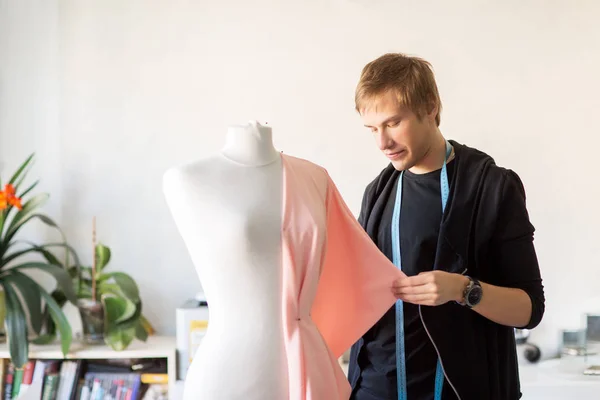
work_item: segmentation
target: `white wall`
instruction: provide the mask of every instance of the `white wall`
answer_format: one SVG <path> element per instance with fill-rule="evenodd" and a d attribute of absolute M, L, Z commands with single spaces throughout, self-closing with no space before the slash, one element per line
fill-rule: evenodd
<path fill-rule="evenodd" d="M 58 1 L 24 1 L 26 2 L 0 0 L 0 173 L 5 183 L 18 166 L 33 152 L 37 153 L 29 178 L 31 183 L 36 179 L 41 178 L 37 190 L 49 192 L 51 196 L 44 210 L 56 221 L 60 222 L 62 218 L 62 202 L 63 196 L 60 151 L 61 136 L 59 119 L 60 101 L 60 77 L 58 9 Z M 26 225 L 22 230 L 22 234 L 33 240 L 55 241 L 60 238 L 57 231 L 39 223 Z M 44 286 L 51 287 L 54 281 L 45 274 L 33 274 Z"/>
<path fill-rule="evenodd" d="M 353 210 L 357 213 L 363 188 L 386 163 L 353 111 L 353 93 L 362 65 L 386 51 L 403 51 L 430 59 L 436 70 L 444 107 L 441 127 L 446 136 L 490 152 L 501 165 L 517 170 L 526 184 L 532 221 L 537 228 L 536 242 L 547 294 L 547 314 L 542 324 L 534 333 L 534 340 L 555 345 L 558 329 L 580 326 L 580 312 L 591 308 L 600 309 L 600 300 L 592 298 L 600 291 L 599 209 L 600 183 L 597 176 L 597 158 L 600 142 L 596 118 L 600 100 L 599 3 L 592 1 L 521 2 L 439 1 L 428 2 L 355 0 L 300 1 L 68 1 L 0 0 L 0 158 L 6 163 L 3 174 L 34 149 L 40 157 L 38 172 L 54 196 L 48 211 L 60 221 L 80 251 L 88 251 L 92 215 L 98 216 L 99 238 L 113 249 L 113 267 L 132 273 L 141 286 L 145 310 L 161 332 L 173 333 L 174 308 L 201 288 L 163 200 L 160 177 L 166 168 L 182 161 L 206 156 L 221 148 L 227 124 L 253 118 L 273 125 L 277 146 L 286 153 L 310 159 L 327 167 Z"/>

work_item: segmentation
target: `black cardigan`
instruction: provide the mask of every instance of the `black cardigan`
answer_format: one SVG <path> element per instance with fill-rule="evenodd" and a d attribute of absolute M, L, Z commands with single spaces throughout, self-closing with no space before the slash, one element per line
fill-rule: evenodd
<path fill-rule="evenodd" d="M 540 323 L 545 309 L 544 292 L 533 241 L 534 228 L 529 220 L 523 185 L 517 174 L 510 170 L 497 166 L 492 158 L 485 153 L 450 140 L 455 150 L 455 165 L 450 187 L 450 195 L 439 232 L 435 268 L 456 273 L 463 273 L 493 285 L 523 289 L 530 296 L 532 303 L 532 315 L 528 324 L 521 328 L 532 329 Z M 434 307 L 421 306 L 423 320 L 439 352 L 445 373 L 462 400 L 510 400 L 521 398 L 514 332 L 514 328 L 497 324 L 454 302 Z M 375 242 L 383 210 L 399 174 L 390 163 L 366 188 L 358 221 Z M 357 358 L 363 343 L 361 338 L 352 348 L 348 376 L 354 387 L 360 374 Z"/>

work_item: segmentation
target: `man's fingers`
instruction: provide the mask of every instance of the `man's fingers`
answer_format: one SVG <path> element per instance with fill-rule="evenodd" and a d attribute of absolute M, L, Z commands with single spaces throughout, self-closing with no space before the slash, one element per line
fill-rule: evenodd
<path fill-rule="evenodd" d="M 413 285 L 422 285 L 434 282 L 434 278 L 435 278 L 434 274 L 431 272 L 424 272 L 412 277 L 410 277 Z"/>
<path fill-rule="evenodd" d="M 392 290 L 395 295 L 412 294 L 420 294 L 433 293 L 436 291 L 434 285 L 430 283 L 427 283 L 423 285 L 413 286 L 405 286 L 393 287 Z"/>
<path fill-rule="evenodd" d="M 398 279 L 392 284 L 394 288 L 406 287 L 426 285 L 427 284 L 433 282 L 433 275 L 429 272 L 425 272 L 414 276 Z"/>
<path fill-rule="evenodd" d="M 397 296 L 395 297 L 405 302 L 415 304 L 430 305 L 434 304 L 436 296 L 429 293 L 423 294 L 409 294 Z"/>

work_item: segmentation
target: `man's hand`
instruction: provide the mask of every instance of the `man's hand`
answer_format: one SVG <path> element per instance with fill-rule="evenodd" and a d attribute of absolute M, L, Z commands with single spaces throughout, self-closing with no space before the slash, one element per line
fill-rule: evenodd
<path fill-rule="evenodd" d="M 421 273 L 415 276 L 402 278 L 395 281 L 392 286 L 392 290 L 396 298 L 406 302 L 420 305 L 435 306 L 444 304 L 450 301 L 455 301 L 462 302 L 464 290 L 468 283 L 468 278 L 462 275 L 443 271 L 430 271 Z"/>
<path fill-rule="evenodd" d="M 444 304 L 450 301 L 456 301 L 463 304 L 463 293 L 469 281 L 467 277 L 462 275 L 443 271 L 429 271 L 410 277 L 404 277 L 395 281 L 392 286 L 392 291 L 396 298 L 409 303 L 420 305 L 435 306 Z M 480 303 L 473 308 L 474 311 L 496 323 L 513 327 L 522 327 L 527 325 L 531 319 L 532 303 L 528 294 L 520 289 L 494 286 L 480 281 L 483 291 L 483 295 Z"/>

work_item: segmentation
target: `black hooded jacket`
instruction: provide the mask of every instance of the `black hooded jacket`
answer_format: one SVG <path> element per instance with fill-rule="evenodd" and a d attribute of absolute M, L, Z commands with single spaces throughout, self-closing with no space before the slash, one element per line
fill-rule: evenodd
<path fill-rule="evenodd" d="M 540 323 L 545 309 L 544 292 L 537 259 L 533 245 L 534 228 L 529 220 L 523 184 L 515 172 L 498 166 L 489 155 L 451 140 L 455 150 L 455 165 L 450 182 L 450 196 L 443 216 L 438 239 L 435 268 L 455 273 L 465 274 L 492 285 L 522 289 L 530 296 L 532 304 L 532 314 L 528 325 L 519 328 L 532 329 Z M 421 307 L 422 318 L 439 353 L 446 376 L 462 400 L 513 400 L 521 397 L 515 340 L 513 327 L 502 326 L 455 302 L 433 307 Z M 375 242 L 384 208 L 400 172 L 390 164 L 366 188 L 358 221 Z M 361 339 L 352 346 L 348 377 L 353 388 L 361 375 L 357 357 L 363 344 Z"/>

